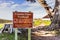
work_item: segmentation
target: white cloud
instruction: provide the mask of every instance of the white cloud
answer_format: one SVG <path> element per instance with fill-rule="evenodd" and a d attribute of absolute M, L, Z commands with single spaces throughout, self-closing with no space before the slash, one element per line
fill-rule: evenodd
<path fill-rule="evenodd" d="M 29 12 L 29 11 L 33 12 L 34 15 L 33 15 L 34 17 L 33 18 L 41 18 L 46 15 L 45 11 L 43 7 L 41 7 L 38 3 L 28 3 L 28 2 L 21 4 L 21 7 L 23 7 L 23 6 L 30 6 L 25 9 L 22 9 L 22 8 L 20 9 L 20 11 L 26 11 L 26 12 Z M 22 9 L 22 10 L 21 10 Z M 44 14 L 45 14 L 45 15 Z"/>
<path fill-rule="evenodd" d="M 14 4 L 14 2 L 13 1 L 9 1 L 9 3 Z"/>
<path fill-rule="evenodd" d="M 1 3 L 0 6 L 0 8 L 4 8 L 10 5 L 10 3 Z"/>
<path fill-rule="evenodd" d="M 25 2 L 19 5 L 24 6 L 31 6 L 29 7 L 33 6 L 31 7 L 36 7 L 40 6 L 38 2 L 34 3 L 29 2 Z"/>
<path fill-rule="evenodd" d="M 34 3 L 28 2 L 23 2 L 25 3 L 20 4 L 20 8 L 23 7 L 28 7 L 22 11 L 26 10 L 30 11 L 31 10 L 37 10 L 38 9 L 39 11 L 39 7 L 41 11 L 42 7 L 38 2 Z"/>
<path fill-rule="evenodd" d="M 4 8 L 8 7 L 11 8 L 15 8 L 15 7 L 19 5 L 17 4 L 16 4 L 12 1 L 8 1 L 10 2 L 4 2 L 0 3 L 0 8 Z"/>
<path fill-rule="evenodd" d="M 0 13 L 0 18 L 5 19 L 13 20 L 12 19 L 12 14 L 13 10 L 9 8 L 1 8 Z"/>
<path fill-rule="evenodd" d="M 12 21 L 12 13 L 14 10 L 21 11 L 27 11 L 25 12 L 32 11 L 34 14 L 34 18 L 40 18 L 44 16 L 45 14 L 46 16 L 46 13 L 43 7 L 41 7 L 41 5 L 37 2 L 35 3 L 25 2 L 21 4 L 14 3 L 13 1 L 8 1 L 10 2 L 5 2 L 0 4 L 0 18 L 11 19 Z M 6 14 L 8 15 L 3 15 Z M 18 7 L 18 8 L 17 9 L 17 7 Z"/>
<path fill-rule="evenodd" d="M 8 2 L 3 2 L 0 4 L 0 8 L 7 8 L 8 7 L 13 9 L 21 5 L 18 4 L 13 2 L 14 1 L 10 1 Z"/>
<path fill-rule="evenodd" d="M 20 4 L 20 10 L 17 11 L 25 11 L 25 12 L 28 12 L 30 11 L 33 12 L 34 15 L 34 18 L 42 18 L 43 16 L 46 16 L 44 14 L 46 14 L 44 8 L 42 6 L 40 6 L 40 4 L 37 1 L 36 3 L 24 2 L 24 3 Z M 25 5 L 27 8 L 25 8 Z M 28 6 L 28 7 L 27 6 Z M 22 8 L 23 7 L 23 8 Z M 25 8 L 25 9 L 24 9 Z"/>
<path fill-rule="evenodd" d="M 15 4 L 11 6 L 11 8 L 15 8 L 19 6 L 19 4 Z"/>

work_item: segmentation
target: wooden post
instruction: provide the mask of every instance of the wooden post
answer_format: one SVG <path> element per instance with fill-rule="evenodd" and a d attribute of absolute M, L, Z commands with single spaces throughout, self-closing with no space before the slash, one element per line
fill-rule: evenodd
<path fill-rule="evenodd" d="M 15 40 L 18 40 L 17 33 L 17 28 L 15 28 Z"/>
<path fill-rule="evenodd" d="M 28 40 L 31 40 L 31 28 L 28 28 Z"/>

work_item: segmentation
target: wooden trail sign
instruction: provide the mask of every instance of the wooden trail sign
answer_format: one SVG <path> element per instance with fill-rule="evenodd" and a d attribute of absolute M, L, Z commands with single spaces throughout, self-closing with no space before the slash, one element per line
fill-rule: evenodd
<path fill-rule="evenodd" d="M 13 27 L 16 28 L 32 28 L 33 22 L 33 13 L 31 12 L 13 12 Z"/>

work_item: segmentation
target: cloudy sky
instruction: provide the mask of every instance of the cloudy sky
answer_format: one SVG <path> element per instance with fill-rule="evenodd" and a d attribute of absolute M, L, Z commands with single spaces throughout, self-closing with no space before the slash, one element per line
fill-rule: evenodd
<path fill-rule="evenodd" d="M 29 12 L 30 11 L 34 13 L 34 18 L 41 18 L 46 15 L 47 15 L 46 11 L 45 10 L 38 2 L 34 3 L 28 2 L 25 0 L 0 0 L 0 19 L 7 19 L 12 20 L 13 17 L 12 16 L 14 11 L 23 12 Z M 54 1 L 56 0 L 46 0 L 50 7 L 51 6 L 53 9 L 54 7 Z M 36 1 L 37 1 L 38 0 L 36 0 Z"/>

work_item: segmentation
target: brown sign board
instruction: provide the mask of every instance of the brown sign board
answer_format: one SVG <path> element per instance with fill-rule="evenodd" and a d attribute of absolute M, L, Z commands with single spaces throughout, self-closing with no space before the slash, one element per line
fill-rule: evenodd
<path fill-rule="evenodd" d="M 16 28 L 32 28 L 33 22 L 33 13 L 31 12 L 13 12 L 13 27 Z"/>

